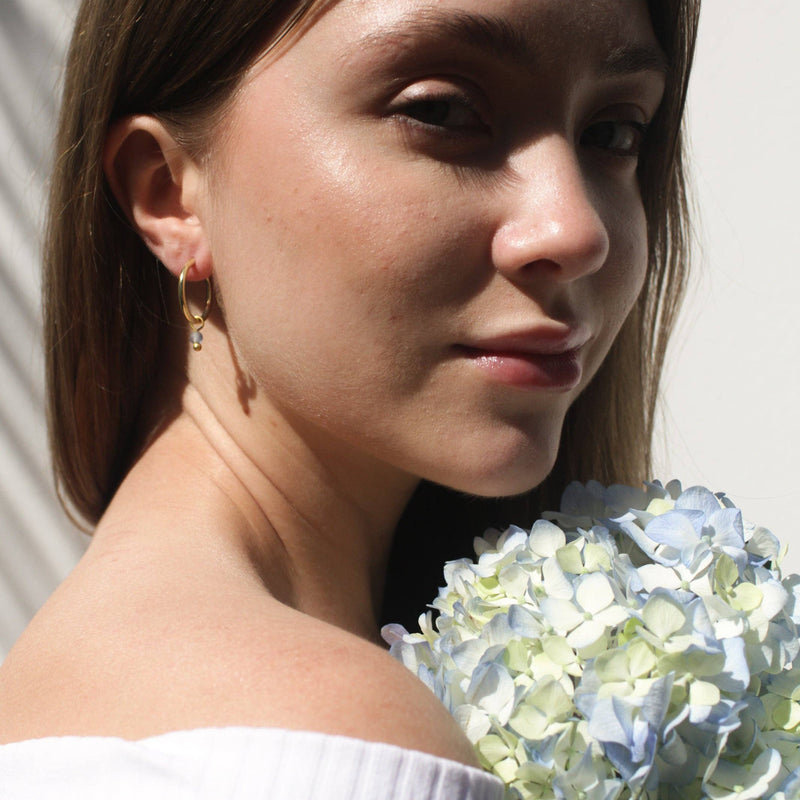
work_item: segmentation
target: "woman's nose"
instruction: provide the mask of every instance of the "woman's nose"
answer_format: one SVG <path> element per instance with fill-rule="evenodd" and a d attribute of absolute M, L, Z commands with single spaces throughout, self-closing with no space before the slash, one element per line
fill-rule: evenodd
<path fill-rule="evenodd" d="M 514 282 L 545 273 L 555 281 L 572 281 L 595 272 L 605 264 L 609 250 L 609 233 L 573 148 L 564 138 L 554 136 L 538 142 L 513 160 L 514 176 L 506 185 L 504 217 L 496 231 L 492 247 L 492 254 L 495 268 Z"/>

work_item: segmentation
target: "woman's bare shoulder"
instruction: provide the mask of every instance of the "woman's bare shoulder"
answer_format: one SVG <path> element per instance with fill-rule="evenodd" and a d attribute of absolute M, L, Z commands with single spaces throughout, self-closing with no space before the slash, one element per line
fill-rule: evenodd
<path fill-rule="evenodd" d="M 475 765 L 471 746 L 434 694 L 381 647 L 290 608 L 265 595 L 226 593 L 217 586 L 200 593 L 178 582 L 167 590 L 137 579 L 135 571 L 112 587 L 95 584 L 90 592 L 68 583 L 55 595 L 11 653 L 0 671 L 0 742 L 54 735 L 103 735 L 137 739 L 173 730 L 240 725 L 317 731 L 398 745 Z"/>

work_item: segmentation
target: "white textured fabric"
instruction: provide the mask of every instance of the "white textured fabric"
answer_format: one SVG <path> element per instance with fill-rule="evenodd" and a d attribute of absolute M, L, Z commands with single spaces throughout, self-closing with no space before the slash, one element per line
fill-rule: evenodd
<path fill-rule="evenodd" d="M 5 800 L 223 800 L 502 800 L 503 782 L 488 773 L 445 759 L 391 745 L 313 732 L 258 728 L 232 727 L 179 731 L 137 741 L 103 737 L 53 737 L 0 746 L 0 797 Z"/>

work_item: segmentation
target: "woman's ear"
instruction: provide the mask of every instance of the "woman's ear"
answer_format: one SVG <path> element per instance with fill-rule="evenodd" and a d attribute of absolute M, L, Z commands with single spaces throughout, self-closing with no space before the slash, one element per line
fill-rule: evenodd
<path fill-rule="evenodd" d="M 205 232 L 198 213 L 203 185 L 203 175 L 199 166 L 175 140 L 162 123 L 152 116 L 137 115 L 120 119 L 112 125 L 106 139 L 103 156 L 104 172 L 119 205 L 147 246 L 176 277 L 189 259 L 194 258 L 196 263 L 191 273 L 192 280 L 210 277 L 212 265 Z"/>

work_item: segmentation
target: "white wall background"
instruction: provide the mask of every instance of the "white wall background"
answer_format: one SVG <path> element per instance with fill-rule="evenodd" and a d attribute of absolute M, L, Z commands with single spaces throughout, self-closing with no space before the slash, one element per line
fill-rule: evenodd
<path fill-rule="evenodd" d="M 800 3 L 794 0 L 705 0 L 689 107 L 695 194 L 700 212 L 698 273 L 669 360 L 659 474 L 679 477 L 685 484 L 700 483 L 729 494 L 752 520 L 768 526 L 791 548 L 785 567 L 800 572 L 800 382 L 800 202 L 800 51 L 796 41 L 800 23 Z"/>
<path fill-rule="evenodd" d="M 75 0 L 0 0 L 0 659 L 32 615 L 73 564 L 83 546 L 83 538 L 66 523 L 53 498 L 43 422 L 42 360 L 40 344 L 40 308 L 39 247 L 45 176 L 48 170 L 50 144 L 56 111 L 55 90 Z"/>
<path fill-rule="evenodd" d="M 800 184 L 800 100 L 797 83 L 800 61 L 795 39 L 800 26 L 800 2 L 790 0 L 705 0 L 690 112 L 697 200 L 701 210 L 702 265 L 673 350 L 665 390 L 665 421 L 659 434 L 668 442 L 659 448 L 659 475 L 727 491 L 752 519 L 768 526 L 793 547 L 786 566 L 800 572 L 800 533 L 793 508 L 800 506 L 800 416 L 796 410 L 800 393 L 800 268 L 797 195 Z M 43 432 L 41 362 L 38 328 L 39 288 L 37 243 L 44 177 L 54 113 L 53 90 L 75 0 L 0 0 L 0 659 L 30 617 L 75 561 L 85 542 L 61 518 L 52 498 Z"/>

